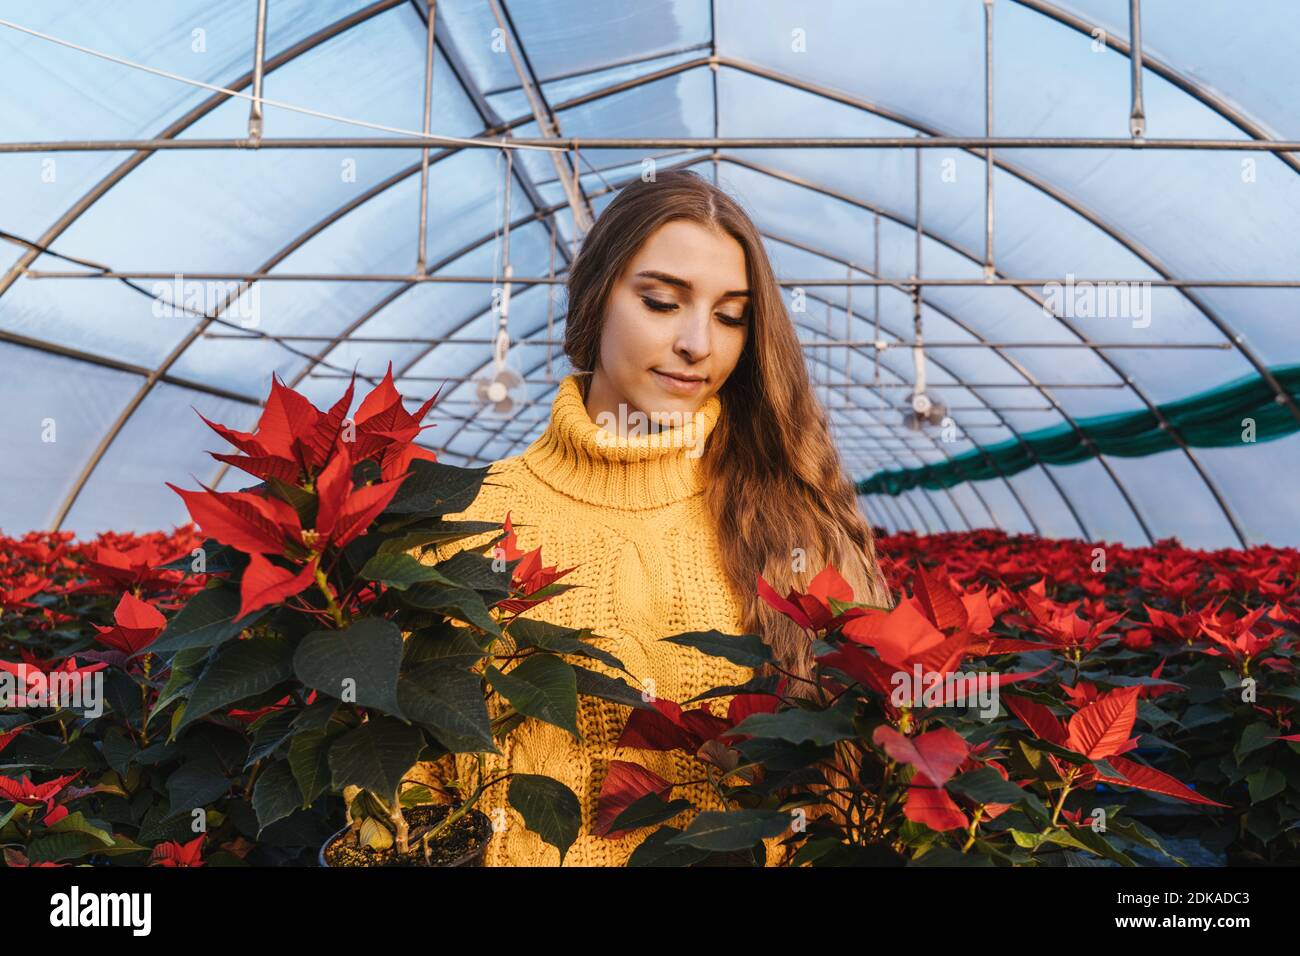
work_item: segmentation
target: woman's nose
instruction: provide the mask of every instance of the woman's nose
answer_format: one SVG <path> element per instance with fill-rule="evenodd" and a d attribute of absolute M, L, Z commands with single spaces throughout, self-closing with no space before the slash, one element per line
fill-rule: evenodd
<path fill-rule="evenodd" d="M 677 338 L 675 344 L 675 351 L 692 361 L 697 361 L 707 356 L 711 350 L 711 341 L 710 314 L 705 310 L 701 309 L 683 310 L 680 326 L 677 331 Z"/>

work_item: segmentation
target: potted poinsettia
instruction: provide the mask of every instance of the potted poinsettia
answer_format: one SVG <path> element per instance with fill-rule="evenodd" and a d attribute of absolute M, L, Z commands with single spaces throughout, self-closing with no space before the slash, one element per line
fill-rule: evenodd
<path fill-rule="evenodd" d="M 326 412 L 275 381 L 256 432 L 244 433 L 208 422 L 240 452 L 213 456 L 262 480 L 258 486 L 231 492 L 176 489 L 209 539 L 189 564 L 211 579 L 171 620 L 150 651 L 167 659 L 172 677 L 160 706 L 175 705 L 167 740 L 176 742 L 212 722 L 250 732 L 248 793 L 261 831 L 333 793 L 344 797 L 345 825 L 325 842 L 319 858 L 326 865 L 459 865 L 480 860 L 493 831 L 476 804 L 487 783 L 442 803 L 409 773 L 414 766 L 454 753 L 498 753 L 498 745 L 524 717 L 564 713 L 566 702 L 547 697 L 548 709 L 534 713 L 534 682 L 567 665 L 553 648 L 580 651 L 590 634 L 576 631 L 529 642 L 527 608 L 563 590 L 562 573 L 515 549 L 512 529 L 476 551 L 448 548 L 464 538 L 502 529 L 498 523 L 445 520 L 471 503 L 488 470 L 449 467 L 415 443 L 432 400 L 411 414 L 392 384 L 391 371 L 349 417 L 353 386 Z M 511 784 L 510 799 L 543 838 L 565 851 L 578 830 L 578 798 L 556 780 L 527 774 Z M 495 693 L 509 703 L 493 721 L 488 704 Z M 424 564 L 416 555 L 433 547 L 444 559 Z M 529 651 L 503 656 L 503 641 Z"/>
<path fill-rule="evenodd" d="M 810 679 L 786 672 L 777 683 L 740 688 L 725 718 L 698 714 L 664 701 L 653 715 L 632 715 L 622 741 L 631 748 L 679 749 L 696 754 L 718 768 L 714 782 L 729 809 L 699 814 L 683 832 L 664 825 L 650 832 L 629 861 L 631 865 L 692 864 L 722 850 L 742 852 L 761 863 L 760 845 L 780 838 L 785 863 L 819 865 L 1051 865 L 1077 854 L 1132 866 L 1131 849 L 1164 852 L 1154 834 L 1126 813 L 1119 791 L 1145 791 L 1204 808 L 1228 806 L 1125 754 L 1137 748 L 1138 700 L 1147 684 L 1070 686 L 1055 674 L 1057 663 L 1075 664 L 1098 636 L 1093 627 L 1055 622 L 1070 639 L 1054 643 L 998 634 L 994 618 L 1011 604 L 983 589 L 962 591 L 939 573 L 917 566 L 912 595 L 890 610 L 859 604 L 833 567 L 820 572 L 805 592 L 781 596 L 760 579 L 759 596 L 808 632 L 817 661 Z M 611 832 L 650 827 L 683 809 L 669 799 L 674 785 L 628 762 L 601 794 L 602 817 Z M 695 633 L 667 638 L 709 654 L 744 655 L 755 668 L 774 664 L 767 646 L 753 635 L 738 639 Z M 991 666 L 1036 654 L 1032 670 Z M 812 694 L 790 695 L 791 680 L 812 682 Z M 1094 790 L 1107 787 L 1104 805 Z"/>

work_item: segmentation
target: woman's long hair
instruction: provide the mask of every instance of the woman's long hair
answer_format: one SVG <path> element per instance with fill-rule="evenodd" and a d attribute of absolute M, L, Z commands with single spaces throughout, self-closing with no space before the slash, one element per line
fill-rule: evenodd
<path fill-rule="evenodd" d="M 728 581 L 743 607 L 744 631 L 761 635 L 782 668 L 809 679 L 814 661 L 807 633 L 757 598 L 756 581 L 760 574 L 782 595 L 792 589 L 805 590 L 810 578 L 830 562 L 853 587 L 856 600 L 887 607 L 894 602 L 878 561 L 872 531 L 859 510 L 854 489 L 830 437 L 827 414 L 812 389 L 795 327 L 788 315 L 761 237 L 747 213 L 725 192 L 690 170 L 675 169 L 626 185 L 606 207 L 587 236 L 569 274 L 564 351 L 576 371 L 594 371 L 606 306 L 612 287 L 638 249 L 655 230 L 671 220 L 687 220 L 732 236 L 745 251 L 749 291 L 749 334 L 738 364 L 719 392 L 723 411 L 709 439 L 701 462 L 709 478 L 706 492 Z M 793 680 L 786 692 L 793 696 L 812 696 L 812 685 Z"/>

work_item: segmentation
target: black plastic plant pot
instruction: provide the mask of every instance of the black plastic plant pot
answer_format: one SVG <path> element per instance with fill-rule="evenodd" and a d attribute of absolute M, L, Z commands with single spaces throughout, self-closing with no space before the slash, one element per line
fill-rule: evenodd
<path fill-rule="evenodd" d="M 491 820 L 478 809 L 470 809 L 449 834 L 443 834 L 443 852 L 439 854 L 439 840 L 433 844 L 435 855 L 448 856 L 445 848 L 448 841 L 464 845 L 464 851 L 432 865 L 446 867 L 475 867 L 482 866 L 487 847 L 493 832 Z M 318 865 L 329 868 L 362 868 L 370 866 L 425 866 L 422 858 L 418 853 L 414 861 L 359 861 L 354 864 L 331 864 L 326 857 L 326 851 L 349 832 L 350 827 L 344 826 L 325 841 L 318 854 Z M 450 804 L 424 804 L 403 809 L 403 815 L 411 826 L 421 826 L 439 821 L 456 808 Z M 353 850 L 364 858 L 374 851 Z"/>

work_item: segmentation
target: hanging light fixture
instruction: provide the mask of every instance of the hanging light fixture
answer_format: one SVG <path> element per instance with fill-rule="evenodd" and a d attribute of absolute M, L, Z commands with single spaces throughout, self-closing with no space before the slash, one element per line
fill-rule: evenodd
<path fill-rule="evenodd" d="M 525 400 L 519 393 L 524 383 L 523 377 L 508 364 L 510 341 L 508 325 L 513 269 L 509 256 L 510 200 L 513 154 L 511 150 L 506 150 L 506 165 L 503 244 L 504 280 L 499 304 L 497 310 L 499 318 L 493 353 L 493 370 L 491 375 L 475 379 L 476 395 L 481 408 L 487 408 L 499 415 L 506 415 L 512 411 L 517 403 Z"/>

